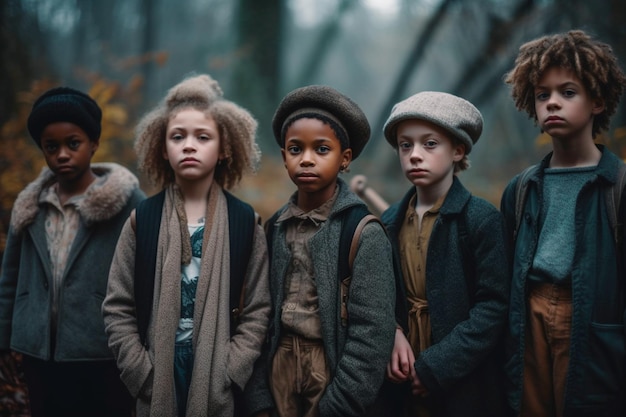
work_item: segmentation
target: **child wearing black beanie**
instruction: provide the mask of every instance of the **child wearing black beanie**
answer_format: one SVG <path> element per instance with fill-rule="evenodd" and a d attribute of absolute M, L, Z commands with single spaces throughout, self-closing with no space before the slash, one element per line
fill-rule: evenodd
<path fill-rule="evenodd" d="M 14 204 L 0 278 L 0 370 L 7 380 L 17 380 L 17 373 L 11 350 L 23 354 L 22 364 L 28 390 L 32 416 L 131 416 L 133 400 L 119 378 L 119 373 L 107 344 L 101 312 L 102 300 L 106 291 L 109 268 L 119 234 L 132 209 L 144 198 L 137 179 L 130 171 L 115 163 L 92 164 L 91 160 L 99 145 L 102 113 L 97 103 L 85 93 L 68 87 L 60 87 L 49 90 L 37 99 L 28 118 L 27 127 L 32 137 L 41 149 L 48 166 L 19 195 Z"/>

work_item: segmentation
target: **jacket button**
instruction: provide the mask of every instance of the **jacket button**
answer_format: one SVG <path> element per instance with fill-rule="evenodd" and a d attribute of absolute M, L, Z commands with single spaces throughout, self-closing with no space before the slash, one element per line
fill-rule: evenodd
<path fill-rule="evenodd" d="M 44 281 L 44 288 L 47 290 L 49 287 L 49 285 L 47 281 Z"/>
<path fill-rule="evenodd" d="M 525 214 L 524 218 L 527 224 L 530 224 L 532 221 L 532 215 L 531 217 L 530 213 L 525 213 Z"/>

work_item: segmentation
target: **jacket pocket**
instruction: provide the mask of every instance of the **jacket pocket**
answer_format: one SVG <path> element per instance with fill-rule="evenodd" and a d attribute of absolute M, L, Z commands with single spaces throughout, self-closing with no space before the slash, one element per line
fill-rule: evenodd
<path fill-rule="evenodd" d="M 587 369 L 584 386 L 587 394 L 586 396 L 590 403 L 609 403 L 621 394 L 626 379 L 625 364 L 626 353 L 624 333 L 624 325 L 616 324 L 603 324 L 591 322 L 589 339 L 589 356 L 587 362 Z"/>

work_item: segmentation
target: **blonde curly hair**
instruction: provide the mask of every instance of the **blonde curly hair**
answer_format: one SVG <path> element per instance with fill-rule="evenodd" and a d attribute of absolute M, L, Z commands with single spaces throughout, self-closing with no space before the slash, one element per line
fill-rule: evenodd
<path fill-rule="evenodd" d="M 547 69 L 555 66 L 570 70 L 581 80 L 588 93 L 593 100 L 601 99 L 604 104 L 604 111 L 594 117 L 592 132 L 594 139 L 600 131 L 608 129 L 611 117 L 615 112 L 626 83 L 626 79 L 610 46 L 591 38 L 588 34 L 581 30 L 573 30 L 565 33 L 545 36 L 526 43 L 521 46 L 513 69 L 505 75 L 505 83 L 510 84 L 512 88 L 511 93 L 517 108 L 528 113 L 529 117 L 537 120 L 534 97 L 534 88 Z"/>
<path fill-rule="evenodd" d="M 135 149 L 138 159 L 139 168 L 154 185 L 162 187 L 175 181 L 174 171 L 167 160 L 163 156 L 167 126 L 172 117 L 182 110 L 191 108 L 202 112 L 214 120 L 218 128 L 223 159 L 215 168 L 214 181 L 226 189 L 231 188 L 240 181 L 244 173 L 255 172 L 260 158 L 260 151 L 255 139 L 257 123 L 249 112 L 236 104 L 223 98 L 223 93 L 218 83 L 207 74 L 190 76 L 170 89 L 168 93 L 158 106 L 143 117 L 137 126 L 136 133 Z"/>

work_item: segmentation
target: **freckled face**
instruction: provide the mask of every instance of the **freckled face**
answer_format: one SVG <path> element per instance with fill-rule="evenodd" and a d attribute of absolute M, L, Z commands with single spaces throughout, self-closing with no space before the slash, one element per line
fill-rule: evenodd
<path fill-rule="evenodd" d="M 320 120 L 312 118 L 301 118 L 292 123 L 287 130 L 285 136 L 285 144 L 282 150 L 282 156 L 290 178 L 298 188 L 299 198 L 307 196 L 314 208 L 322 204 L 332 197 L 336 186 L 337 176 L 342 166 L 347 167 L 351 160 L 351 149 L 346 149 L 342 151 L 340 142 L 333 130 L 329 125 Z"/>

